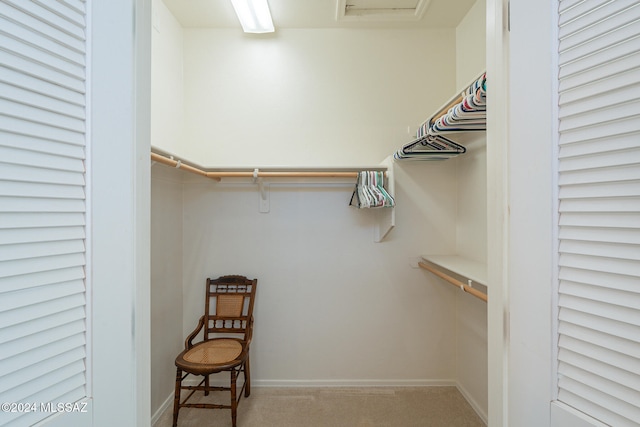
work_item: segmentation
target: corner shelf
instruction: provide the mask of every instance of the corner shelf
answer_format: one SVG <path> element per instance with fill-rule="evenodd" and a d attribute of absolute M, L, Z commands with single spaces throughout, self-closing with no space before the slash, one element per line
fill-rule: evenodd
<path fill-rule="evenodd" d="M 473 260 L 456 255 L 422 255 L 423 259 L 442 268 L 469 279 L 475 283 L 488 287 L 487 272 L 487 268 L 486 264 Z"/>
<path fill-rule="evenodd" d="M 429 255 L 423 255 L 422 258 L 429 263 L 421 262 L 417 263 L 420 267 L 439 277 L 450 284 L 459 288 L 464 292 L 472 295 L 477 298 L 487 302 L 488 298 L 488 294 L 473 287 L 473 283 L 479 284 L 485 287 L 487 282 L 486 278 L 487 276 L 486 267 L 482 263 L 457 256 Z M 468 279 L 468 283 L 466 284 L 441 270 L 448 270 L 458 276 L 463 276 Z"/>

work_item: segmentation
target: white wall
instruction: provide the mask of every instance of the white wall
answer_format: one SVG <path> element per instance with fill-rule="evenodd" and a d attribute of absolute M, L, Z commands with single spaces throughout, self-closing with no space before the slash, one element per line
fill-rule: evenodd
<path fill-rule="evenodd" d="M 486 71 L 486 0 L 477 0 L 475 3 L 456 28 L 456 82 L 458 89 L 470 83 L 482 73 Z"/>
<path fill-rule="evenodd" d="M 151 283 L 151 402 L 151 409 L 154 419 L 160 415 L 156 413 L 174 389 L 175 381 L 175 358 L 182 349 L 184 341 L 182 327 L 183 312 L 182 295 L 182 237 L 182 172 L 156 163 L 151 170 Z"/>
<path fill-rule="evenodd" d="M 231 30 L 185 29 L 185 141 L 182 154 L 205 165 L 240 166 L 251 167 L 270 165 L 307 166 L 320 165 L 336 166 L 377 164 L 410 139 L 407 127 L 414 133 L 418 124 L 449 95 L 455 84 L 455 48 L 453 30 L 279 29 L 273 36 L 253 37 Z"/>
<path fill-rule="evenodd" d="M 152 26 L 152 64 L 151 81 L 153 96 L 151 107 L 152 124 L 151 129 L 151 144 L 172 153 L 179 152 L 183 144 L 184 120 L 183 57 L 183 29 L 161 0 L 153 0 L 152 5 L 153 13 Z"/>
<path fill-rule="evenodd" d="M 150 297 L 151 301 L 151 414 L 154 422 L 166 400 L 173 393 L 175 381 L 175 357 L 183 349 L 182 315 L 182 172 L 157 164 L 151 168 L 151 249 L 150 253 L 151 275 Z M 151 143 L 172 152 L 179 150 L 183 132 L 183 117 L 182 28 L 161 0 L 154 0 L 152 4 L 152 58 L 151 81 L 152 94 L 151 111 Z"/>
<path fill-rule="evenodd" d="M 457 252 L 461 255 L 485 263 L 486 259 L 487 229 L 486 175 L 487 171 L 486 160 L 486 131 L 477 133 L 457 134 L 449 136 L 467 147 L 467 153 L 457 158 L 458 177 L 459 181 L 458 194 L 459 205 L 457 215 Z M 461 90 L 481 75 L 486 69 L 486 44 L 485 40 L 486 0 L 478 0 L 456 28 L 456 89 Z M 489 79 L 489 85 L 496 84 Z"/>
<path fill-rule="evenodd" d="M 420 164 L 402 163 L 396 172 L 396 227 L 382 245 L 373 242 L 373 212 L 348 208 L 353 182 L 336 187 L 322 183 L 271 185 L 271 212 L 259 214 L 257 189 L 251 184 L 216 184 L 198 179 L 184 187 L 184 334 L 191 330 L 201 312 L 205 278 L 226 274 L 242 274 L 259 279 L 252 367 L 257 384 L 326 383 L 425 383 L 455 380 L 455 290 L 442 285 L 431 275 L 409 265 L 420 254 L 455 250 L 455 167 L 442 163 Z M 455 49 L 453 31 L 281 30 L 271 38 L 261 39 L 226 30 L 185 30 L 185 144 L 180 153 L 206 165 L 285 165 L 290 166 L 376 164 L 410 139 L 406 129 L 410 124 L 412 131 L 455 90 Z"/>
<path fill-rule="evenodd" d="M 457 159 L 457 195 L 456 252 L 461 256 L 481 262 L 486 263 L 487 249 L 486 170 L 486 135 L 476 135 L 473 141 L 467 145 L 467 153 Z M 457 328 L 456 332 L 457 344 L 457 379 L 468 399 L 473 401 L 476 408 L 487 419 L 488 408 L 487 335 L 487 303 L 458 290 L 457 295 Z M 491 296 L 491 288 L 475 284 L 477 288 Z M 466 278 L 461 278 L 464 283 Z"/>
<path fill-rule="evenodd" d="M 270 213 L 259 213 L 256 186 L 249 184 L 214 183 L 202 179 L 184 186 L 184 334 L 192 329 L 202 311 L 205 278 L 228 274 L 242 274 L 259 280 L 255 312 L 256 325 L 252 354 L 252 374 L 256 385 L 333 384 L 425 384 L 455 380 L 455 290 L 437 283 L 428 273 L 410 266 L 411 260 L 421 253 L 451 248 L 454 243 L 446 231 L 454 226 L 454 219 L 449 213 L 454 210 L 455 200 L 448 195 L 455 190 L 455 180 L 451 170 L 441 162 L 428 168 L 413 164 L 401 165 L 397 171 L 397 224 L 384 243 L 373 243 L 374 212 L 348 207 L 353 182 L 332 185 L 318 182 L 270 184 Z M 439 192 L 425 191 L 424 182 L 438 182 Z"/>
<path fill-rule="evenodd" d="M 487 140 L 485 132 L 450 136 L 467 147 L 467 153 L 456 159 L 458 187 L 456 246 L 458 255 L 484 263 L 487 263 Z M 457 292 L 457 380 L 467 397 L 486 421 L 488 417 L 487 326 L 487 303 L 462 292 Z M 456 29 L 456 63 L 458 88 L 462 89 L 486 70 L 486 44 L 485 40 L 486 0 L 478 0 Z M 491 299 L 491 288 L 487 291 Z M 489 84 L 494 84 L 489 78 Z"/>

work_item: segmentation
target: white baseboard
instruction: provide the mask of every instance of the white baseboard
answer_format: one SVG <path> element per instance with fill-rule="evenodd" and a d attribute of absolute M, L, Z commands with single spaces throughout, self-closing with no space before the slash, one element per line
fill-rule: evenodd
<path fill-rule="evenodd" d="M 151 425 L 154 426 L 157 422 L 164 412 L 166 410 L 170 407 L 172 406 L 174 397 L 174 392 L 171 392 L 167 398 L 163 403 L 156 411 L 153 415 L 151 419 Z"/>
<path fill-rule="evenodd" d="M 475 412 L 481 418 L 485 425 L 488 425 L 488 414 L 484 410 L 475 400 L 472 396 L 460 383 L 456 382 L 456 386 L 459 391 Z"/>
<path fill-rule="evenodd" d="M 459 386 L 455 380 L 359 380 L 355 379 L 345 380 L 340 379 L 322 380 L 307 379 L 303 380 L 286 380 L 252 379 L 252 387 L 281 387 L 285 388 L 294 387 L 307 387 L 311 388 L 316 387 L 416 387 L 439 386 Z M 215 377 L 211 377 L 210 382 L 211 386 L 228 386 L 229 378 Z M 198 385 L 202 377 L 189 376 L 183 383 L 187 385 Z"/>
<path fill-rule="evenodd" d="M 404 387 L 447 386 L 456 386 L 455 380 L 358 380 L 354 379 L 348 380 L 337 379 L 327 380 L 316 380 L 308 379 L 306 380 L 252 380 L 252 386 L 257 387 Z"/>

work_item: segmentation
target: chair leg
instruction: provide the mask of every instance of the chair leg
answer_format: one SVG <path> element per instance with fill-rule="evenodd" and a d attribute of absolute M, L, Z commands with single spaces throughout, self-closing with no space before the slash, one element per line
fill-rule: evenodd
<path fill-rule="evenodd" d="M 248 355 L 245 363 L 244 367 L 245 391 L 244 396 L 249 398 L 250 392 L 251 383 L 250 380 L 250 366 L 249 357 Z"/>
<path fill-rule="evenodd" d="M 237 373 L 235 369 L 231 369 L 231 382 L 230 386 L 231 398 L 231 409 L 232 423 L 232 427 L 236 427 L 237 409 L 236 387 Z"/>
<path fill-rule="evenodd" d="M 172 426 L 177 427 L 177 423 L 180 406 L 179 407 L 180 399 L 181 384 L 182 376 L 182 372 L 178 367 L 176 375 L 175 394 L 174 398 L 173 417 L 173 422 Z"/>
<path fill-rule="evenodd" d="M 209 395 L 209 388 L 210 384 L 209 379 L 209 375 L 206 375 L 205 378 L 205 388 L 204 395 L 207 396 Z"/>

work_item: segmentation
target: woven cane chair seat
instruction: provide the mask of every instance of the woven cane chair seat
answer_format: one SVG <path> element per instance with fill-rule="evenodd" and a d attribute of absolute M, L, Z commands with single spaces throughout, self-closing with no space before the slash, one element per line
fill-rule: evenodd
<path fill-rule="evenodd" d="M 207 364 L 225 364 L 234 361 L 241 354 L 243 347 L 239 341 L 232 339 L 216 339 L 205 342 L 196 345 L 183 355 L 183 359 L 190 363 Z"/>

